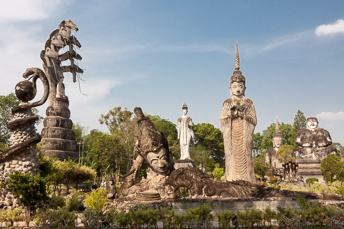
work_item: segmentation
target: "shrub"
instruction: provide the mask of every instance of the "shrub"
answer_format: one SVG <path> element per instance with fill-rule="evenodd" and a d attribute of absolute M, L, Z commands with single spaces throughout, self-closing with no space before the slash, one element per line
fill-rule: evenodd
<path fill-rule="evenodd" d="M 61 191 L 57 187 L 62 184 L 66 185 L 68 193 L 71 185 L 75 186 L 76 189 L 78 189 L 80 184 L 93 181 L 96 175 L 95 170 L 86 166 L 80 165 L 74 162 L 70 161 L 61 161 L 53 159 L 42 157 L 44 158 L 40 158 L 40 169 L 43 175 L 46 179 L 49 184 L 54 185 L 54 191 L 56 190 Z"/>
<path fill-rule="evenodd" d="M 170 208 L 163 208 L 159 209 L 160 216 L 159 217 L 163 224 L 163 228 L 176 228 L 176 214 L 174 210 Z"/>
<path fill-rule="evenodd" d="M 83 211 L 85 208 L 83 203 L 84 195 L 78 192 L 74 192 L 71 197 L 67 200 L 67 202 L 66 206 L 69 211 Z"/>
<path fill-rule="evenodd" d="M 62 196 L 58 196 L 54 194 L 49 198 L 49 199 L 48 203 L 47 208 L 52 209 L 57 209 L 65 206 L 66 204 L 65 205 L 65 200 Z"/>
<path fill-rule="evenodd" d="M 105 189 L 103 188 L 99 188 L 86 195 L 85 201 L 84 201 L 87 208 L 94 210 L 98 212 L 101 212 L 107 200 L 107 193 Z"/>
<path fill-rule="evenodd" d="M 212 173 L 213 176 L 216 181 L 221 181 L 221 180 L 224 175 L 224 168 L 219 167 L 215 167 Z"/>
<path fill-rule="evenodd" d="M 270 209 L 272 208 L 266 208 L 264 212 L 263 218 L 264 222 L 268 223 L 269 226 L 271 226 L 271 224 L 272 220 L 277 218 L 277 213 L 274 211 Z"/>
<path fill-rule="evenodd" d="M 319 182 L 320 181 L 316 178 L 313 177 L 309 178 L 306 180 L 307 185 L 310 186 L 314 184 L 315 183 Z"/>
<path fill-rule="evenodd" d="M 43 203 L 43 201 L 48 199 L 46 191 L 45 180 L 38 175 L 25 174 L 17 172 L 9 176 L 9 177 L 6 183 L 7 189 L 13 193 L 21 202 L 25 206 L 26 210 L 26 219 L 27 227 L 31 219 L 31 214 L 35 211 L 37 207 Z"/>
<path fill-rule="evenodd" d="M 132 224 L 137 227 L 143 226 L 141 227 L 143 227 L 147 226 L 148 228 L 155 227 L 156 227 L 157 222 L 159 219 L 159 213 L 157 209 L 144 207 L 137 207 L 139 208 L 129 210 L 131 215 L 132 215 Z"/>
<path fill-rule="evenodd" d="M 344 162 L 342 162 L 340 157 L 338 155 L 334 154 L 331 154 L 329 155 L 321 161 L 321 171 L 324 178 L 327 182 L 334 182 L 336 179 L 341 178 L 341 173 L 343 172 Z"/>
<path fill-rule="evenodd" d="M 226 229 L 231 227 L 231 222 L 233 218 L 235 215 L 235 214 L 228 210 L 225 210 L 220 213 L 218 213 L 217 218 L 218 216 L 219 227 L 223 229 Z"/>
<path fill-rule="evenodd" d="M 120 228 L 125 228 L 131 226 L 133 219 L 133 214 L 132 216 L 131 212 L 127 213 L 123 212 L 118 212 L 120 213 L 116 214 L 115 220 L 115 224 Z"/>
<path fill-rule="evenodd" d="M 25 217 L 23 209 L 19 208 L 15 208 L 17 209 L 12 209 L 0 210 L 0 222 L 9 222 L 10 226 L 13 227 L 14 222 L 18 221 L 22 221 L 26 218 Z"/>
<path fill-rule="evenodd" d="M 191 208 L 187 210 L 191 215 L 195 217 L 195 221 L 197 222 L 197 227 L 200 228 L 208 228 L 210 225 L 211 221 L 213 218 L 211 214 L 212 209 L 211 208 L 209 205 L 205 204 L 201 204 L 200 206 L 195 208 Z"/>
<path fill-rule="evenodd" d="M 45 210 L 43 211 L 38 213 L 36 220 L 37 225 L 41 227 L 42 228 L 47 228 L 66 229 L 71 229 L 76 228 L 75 223 L 77 217 L 75 213 L 74 212 L 70 212 L 67 208 L 60 208 L 56 210 L 52 209 Z"/>

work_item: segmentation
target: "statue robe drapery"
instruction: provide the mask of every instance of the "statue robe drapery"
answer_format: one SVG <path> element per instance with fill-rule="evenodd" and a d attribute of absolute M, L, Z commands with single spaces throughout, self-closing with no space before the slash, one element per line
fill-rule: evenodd
<path fill-rule="evenodd" d="M 252 162 L 251 155 L 253 140 L 253 134 L 257 121 L 255 108 L 252 101 L 248 98 L 236 99 L 235 102 L 232 98 L 225 101 L 223 104 L 221 115 L 221 128 L 223 132 L 225 155 L 225 177 L 226 181 L 243 180 L 254 183 L 255 181 L 254 168 Z M 232 109 L 235 107 L 240 107 L 239 112 Z"/>

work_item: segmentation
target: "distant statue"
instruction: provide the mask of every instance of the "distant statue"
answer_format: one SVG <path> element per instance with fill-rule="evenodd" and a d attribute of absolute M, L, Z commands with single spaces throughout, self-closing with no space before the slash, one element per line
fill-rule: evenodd
<path fill-rule="evenodd" d="M 272 141 L 273 143 L 273 148 L 269 149 L 266 154 L 265 161 L 269 166 L 270 168 L 275 169 L 282 169 L 282 163 L 279 161 L 278 156 L 278 152 L 282 144 L 282 137 L 278 122 L 276 122 L 275 127 L 275 132 L 274 132 Z"/>
<path fill-rule="evenodd" d="M 318 127 L 319 122 L 317 118 L 313 117 L 308 117 L 306 124 L 306 128 L 299 130 L 297 137 L 296 142 L 298 146 L 297 148 L 298 156 L 299 158 L 308 159 L 312 159 L 321 160 L 329 154 L 336 151 L 336 148 L 332 144 L 332 140 L 330 135 L 328 131 L 324 129 Z"/>
<path fill-rule="evenodd" d="M 233 74 L 230 81 L 230 86 L 231 98 L 224 101 L 221 113 L 221 126 L 223 133 L 225 153 L 225 178 L 227 181 L 242 180 L 250 182 L 255 182 L 254 169 L 252 163 L 251 155 L 253 140 L 253 133 L 257 123 L 255 107 L 252 101 L 245 97 L 245 78 L 240 69 L 240 63 L 239 59 L 238 46 L 236 46 L 235 55 L 235 64 Z"/>
<path fill-rule="evenodd" d="M 188 111 L 188 106 L 184 103 L 182 107 L 182 115 L 177 121 L 177 127 L 178 137 L 180 144 L 180 160 L 191 160 L 189 149 L 191 139 L 192 140 L 194 144 L 198 144 L 195 138 L 194 132 L 192 128 L 193 124 L 192 119 L 187 115 Z"/>

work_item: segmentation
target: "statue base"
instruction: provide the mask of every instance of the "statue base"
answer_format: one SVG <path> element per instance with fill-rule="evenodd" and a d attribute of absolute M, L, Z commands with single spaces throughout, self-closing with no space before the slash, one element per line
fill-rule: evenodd
<path fill-rule="evenodd" d="M 320 167 L 320 160 L 314 159 L 297 159 L 296 162 L 298 165 L 297 176 L 300 177 L 303 182 L 306 182 L 307 179 L 312 178 L 317 178 L 320 183 L 324 183 L 324 179 L 321 172 Z"/>
<path fill-rule="evenodd" d="M 175 161 L 174 165 L 174 169 L 176 169 L 176 170 L 180 168 L 196 167 L 193 161 L 189 159 L 185 159 L 183 160 L 179 160 Z"/>

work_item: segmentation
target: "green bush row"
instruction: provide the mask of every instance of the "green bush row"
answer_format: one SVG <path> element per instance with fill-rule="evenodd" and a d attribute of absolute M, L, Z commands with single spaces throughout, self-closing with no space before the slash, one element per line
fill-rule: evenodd
<path fill-rule="evenodd" d="M 256 209 L 250 209 L 243 211 L 234 212 L 225 210 L 214 215 L 210 206 L 204 204 L 197 207 L 188 209 L 182 212 L 179 212 L 170 208 L 153 208 L 142 206 L 138 206 L 126 212 L 117 212 L 113 210 L 102 212 L 94 208 L 86 208 L 81 217 L 81 221 L 86 228 L 158 228 L 158 221 L 165 228 L 212 228 L 217 220 L 219 228 L 231 228 L 242 227 L 246 228 L 263 227 L 272 227 L 297 228 L 301 227 L 310 228 L 336 228 L 344 225 L 344 210 L 333 206 L 325 206 L 318 203 L 306 201 L 300 198 L 299 203 L 300 208 L 278 208 L 276 212 L 267 207 L 264 211 Z M 50 228 L 75 228 L 76 215 L 75 211 L 70 211 L 65 207 L 53 210 L 51 209 L 40 214 L 37 221 L 39 226 Z"/>

